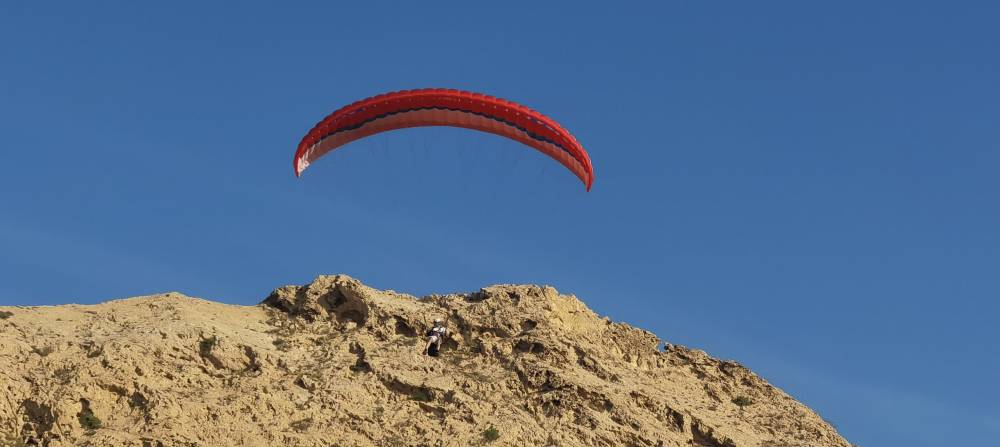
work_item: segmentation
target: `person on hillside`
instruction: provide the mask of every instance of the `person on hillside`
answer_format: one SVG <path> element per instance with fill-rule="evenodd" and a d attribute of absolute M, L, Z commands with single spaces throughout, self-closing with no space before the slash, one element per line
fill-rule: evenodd
<path fill-rule="evenodd" d="M 428 341 L 423 351 L 424 356 L 425 355 L 436 357 L 440 354 L 440 350 L 443 339 L 447 332 L 447 329 L 440 318 L 435 318 L 431 329 L 426 334 Z"/>

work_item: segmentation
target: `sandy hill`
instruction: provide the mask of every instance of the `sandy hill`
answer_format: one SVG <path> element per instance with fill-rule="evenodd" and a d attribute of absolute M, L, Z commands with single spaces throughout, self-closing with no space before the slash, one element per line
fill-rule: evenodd
<path fill-rule="evenodd" d="M 700 351 L 662 343 L 652 333 L 599 317 L 576 298 L 547 287 L 502 285 L 467 294 L 417 297 L 373 289 L 348 276 L 322 276 L 309 285 L 277 288 L 260 306 L 225 305 L 173 293 L 112 301 L 93 306 L 0 307 L 0 444 L 50 446 L 697 446 L 709 447 L 790 446 L 850 446 L 815 413 L 736 362 L 717 360 Z M 447 317 L 451 333 L 439 358 L 422 356 L 423 335 L 434 317 Z"/>

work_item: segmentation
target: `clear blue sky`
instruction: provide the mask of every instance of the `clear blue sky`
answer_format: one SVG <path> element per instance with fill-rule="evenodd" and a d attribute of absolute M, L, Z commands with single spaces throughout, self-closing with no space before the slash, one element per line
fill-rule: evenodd
<path fill-rule="evenodd" d="M 361 4 L 342 2 L 227 3 L 4 2 L 0 9 L 0 305 L 81 303 L 172 290 L 231 303 L 254 304 L 279 285 L 308 282 L 318 274 L 345 272 L 377 287 L 420 294 L 472 290 L 493 283 L 545 283 L 581 297 L 598 312 L 651 330 L 667 340 L 738 360 L 822 413 L 852 442 L 864 446 L 993 445 L 1000 436 L 998 326 L 1000 287 L 1000 126 L 1000 9 L 995 2 L 779 2 L 522 3 L 488 2 Z M 325 158 L 296 180 L 290 163 L 296 143 L 316 121 L 346 102 L 385 91 L 428 86 L 476 90 L 516 100 L 556 118 L 589 149 L 597 179 L 590 194 L 559 164 L 502 138 L 456 129 L 405 130 L 359 142 Z"/>

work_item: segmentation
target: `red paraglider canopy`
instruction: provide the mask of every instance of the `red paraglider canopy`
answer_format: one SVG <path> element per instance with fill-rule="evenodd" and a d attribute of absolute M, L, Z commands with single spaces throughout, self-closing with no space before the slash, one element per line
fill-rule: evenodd
<path fill-rule="evenodd" d="M 537 150 L 560 162 L 581 180 L 589 191 L 594 179 L 593 168 L 588 154 L 572 135 L 553 120 L 520 104 L 483 94 L 449 89 L 420 89 L 388 93 L 368 98 L 346 106 L 332 113 L 313 127 L 300 142 L 293 161 L 296 177 L 312 163 L 327 153 L 350 142 L 382 132 L 403 128 L 427 126 L 452 126 L 487 132 L 513 139 Z"/>

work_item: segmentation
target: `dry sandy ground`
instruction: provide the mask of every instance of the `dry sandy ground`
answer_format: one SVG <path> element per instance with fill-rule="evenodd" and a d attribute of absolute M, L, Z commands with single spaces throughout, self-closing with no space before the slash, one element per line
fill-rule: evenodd
<path fill-rule="evenodd" d="M 225 305 L 174 293 L 112 301 L 93 306 L 3 307 L 0 318 L 0 445 L 79 446 L 628 446 L 810 446 L 851 446 L 815 413 L 737 363 L 717 360 L 700 351 L 663 343 L 651 333 L 597 316 L 575 297 L 561 294 L 547 286 L 492 286 L 475 293 L 420 298 L 372 289 L 348 276 L 322 276 L 309 285 L 281 287 L 259 306 Z M 450 330 L 441 358 L 422 356 L 423 335 L 434 317 L 447 317 Z"/>

